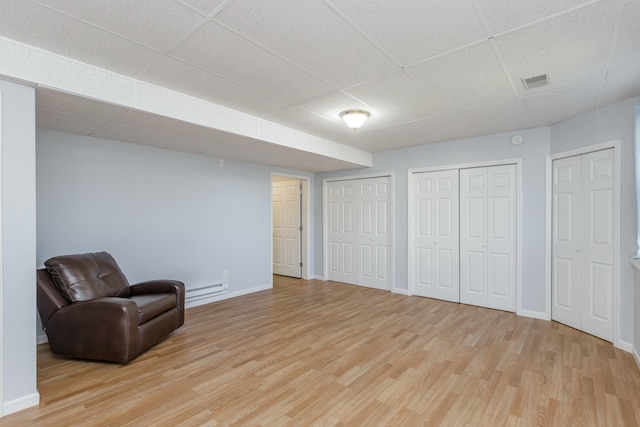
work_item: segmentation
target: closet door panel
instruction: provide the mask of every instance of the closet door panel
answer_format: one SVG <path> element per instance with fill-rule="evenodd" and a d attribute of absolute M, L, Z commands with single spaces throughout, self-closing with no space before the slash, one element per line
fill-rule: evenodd
<path fill-rule="evenodd" d="M 413 293 L 417 295 L 458 302 L 459 298 L 459 238 L 458 171 L 453 169 L 448 171 L 426 172 L 414 174 L 414 222 L 411 228 L 414 232 L 412 254 L 414 261 L 414 270 L 411 275 Z"/>
<path fill-rule="evenodd" d="M 515 165 L 506 165 L 487 168 L 487 209 L 487 235 L 488 267 L 487 276 L 488 290 L 486 306 L 490 308 L 512 311 L 516 310 L 516 300 L 515 295 L 517 275 L 516 268 L 517 263 L 516 258 L 517 208 L 517 200 L 516 169 Z"/>
<path fill-rule="evenodd" d="M 461 280 L 460 293 L 460 302 L 473 305 L 486 306 L 488 285 L 487 280 L 487 168 L 460 169 L 460 204 L 461 208 L 460 221 L 460 276 Z"/>

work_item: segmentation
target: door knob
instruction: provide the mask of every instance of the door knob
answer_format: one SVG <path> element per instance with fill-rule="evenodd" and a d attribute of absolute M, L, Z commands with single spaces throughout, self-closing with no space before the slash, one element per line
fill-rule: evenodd
<path fill-rule="evenodd" d="M 576 249 L 576 252 L 581 252 L 581 249 L 577 248 L 579 249 Z"/>

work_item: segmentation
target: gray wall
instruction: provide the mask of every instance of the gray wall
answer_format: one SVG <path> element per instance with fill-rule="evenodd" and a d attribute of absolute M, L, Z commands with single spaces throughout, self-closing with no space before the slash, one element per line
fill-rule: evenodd
<path fill-rule="evenodd" d="M 36 212 L 35 199 L 35 93 L 33 88 L 0 80 L 0 90 L 2 94 L 2 163 L 1 167 L 2 225 L 3 264 L 1 273 L 3 281 L 1 305 L 4 325 L 2 347 L 4 368 L 1 380 L 4 392 L 2 405 L 7 413 L 38 403 L 36 384 L 36 318 L 35 295 Z"/>
<path fill-rule="evenodd" d="M 407 290 L 407 232 L 407 204 L 408 169 L 451 165 L 522 158 L 523 194 L 523 252 L 522 293 L 520 297 L 523 309 L 543 315 L 545 310 L 545 279 L 544 275 L 545 247 L 544 237 L 545 227 L 545 160 L 549 150 L 550 137 L 548 127 L 427 145 L 398 150 L 374 153 L 373 168 L 364 170 L 342 171 L 316 175 L 314 220 L 316 227 L 314 231 L 315 249 L 315 273 L 321 276 L 323 269 L 322 238 L 322 180 L 326 178 L 342 177 L 365 174 L 394 172 L 395 176 L 394 198 L 395 206 L 395 246 L 394 287 L 403 290 Z M 515 146 L 510 144 L 510 137 L 517 132 L 525 137 L 523 145 Z"/>
<path fill-rule="evenodd" d="M 240 292 L 271 285 L 271 209 L 270 205 L 271 175 L 275 168 L 225 159 L 223 168 L 218 167 L 218 159 L 151 147 L 38 129 L 37 139 L 37 262 L 39 266 L 51 256 L 105 250 L 112 254 L 132 283 L 153 278 L 174 278 L 184 281 L 187 289 L 221 281 L 223 269 L 229 269 L 229 293 Z"/>
<path fill-rule="evenodd" d="M 629 257 L 636 254 L 636 218 L 634 176 L 634 106 L 640 102 L 640 98 L 632 98 L 586 114 L 576 117 L 551 127 L 551 153 L 558 153 L 615 140 L 620 140 L 620 177 L 621 181 L 620 192 L 620 229 L 621 233 L 620 250 L 620 308 L 621 312 L 620 339 L 629 344 L 633 343 L 634 305 L 634 279 L 632 267 L 629 262 Z M 640 319 L 636 314 L 636 326 Z M 640 308 L 636 305 L 636 313 Z M 636 346 L 640 345 L 636 339 Z"/>

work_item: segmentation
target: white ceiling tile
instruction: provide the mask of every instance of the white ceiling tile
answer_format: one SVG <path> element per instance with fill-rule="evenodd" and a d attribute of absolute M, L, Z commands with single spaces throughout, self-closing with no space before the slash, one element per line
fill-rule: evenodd
<path fill-rule="evenodd" d="M 343 87 L 393 71 L 396 67 L 390 59 L 374 45 L 349 25 L 331 9 L 320 0 L 307 1 L 291 0 L 235 0 L 215 18 L 219 21 L 233 28 L 246 36 L 339 87 Z"/>
<path fill-rule="evenodd" d="M 66 113 L 59 111 L 37 108 L 36 111 L 36 126 L 39 128 L 65 132 L 83 135 L 91 135 L 96 131 L 109 123 L 110 121 L 93 117 Z"/>
<path fill-rule="evenodd" d="M 640 96 L 640 81 L 636 78 L 631 78 L 627 79 L 606 80 L 602 93 L 600 97 L 598 107 L 602 107 L 618 101 L 637 96 Z"/>
<path fill-rule="evenodd" d="M 446 141 L 478 135 L 473 127 L 467 124 L 461 122 L 457 116 L 453 114 L 449 114 L 399 126 L 383 129 L 374 133 L 353 134 L 350 138 L 349 144 L 361 149 L 374 152 L 397 149 L 412 146 Z"/>
<path fill-rule="evenodd" d="M 182 3 L 187 4 L 192 7 L 198 10 L 202 13 L 206 15 L 210 15 L 212 13 L 226 1 L 224 0 L 181 0 Z"/>
<path fill-rule="evenodd" d="M 518 101 L 515 100 L 502 103 L 484 106 L 476 109 L 459 112 L 457 114 L 461 122 L 468 126 L 470 126 L 480 135 L 486 135 L 514 130 L 520 130 L 530 127 L 527 119 Z"/>
<path fill-rule="evenodd" d="M 238 160 L 315 172 L 346 169 L 357 167 L 353 164 L 329 157 L 276 145 L 212 129 L 200 128 L 198 137 L 178 135 L 156 129 L 132 126 L 127 124 L 113 122 L 102 129 L 93 136 L 109 139 L 174 150 Z"/>
<path fill-rule="evenodd" d="M 23 0 L 2 0 L 3 8 L 0 18 L 0 29 L 2 36 L 33 46 L 128 76 L 135 76 L 146 64 L 159 58 L 160 54 L 152 50 L 94 27 L 32 2 Z"/>
<path fill-rule="evenodd" d="M 477 0 L 481 10 L 493 34 L 498 34 L 516 28 L 527 25 L 534 22 L 591 2 L 591 0 L 564 0 L 542 1 L 502 0 Z"/>
<path fill-rule="evenodd" d="M 640 1 L 629 1 L 624 6 L 623 11 L 617 29 L 611 54 L 610 65 L 607 71 L 607 82 L 611 82 L 619 79 L 628 80 L 637 79 L 640 75 Z"/>
<path fill-rule="evenodd" d="M 413 121 L 444 114 L 451 111 L 448 108 L 404 72 L 400 71 L 348 88 L 345 92 L 401 122 Z"/>
<path fill-rule="evenodd" d="M 178 40 L 186 35 L 203 20 L 203 16 L 173 0 L 159 0 L 149 1 L 127 0 L 94 1 L 78 0 L 37 0 L 41 3 L 82 20 L 133 40 L 145 45 L 165 52 Z"/>
<path fill-rule="evenodd" d="M 256 89 L 292 104 L 333 90 L 331 86 L 273 54 L 215 23 L 211 22 L 204 26 L 171 53 L 176 57 L 252 88 Z M 212 43 L 217 49 L 211 49 Z"/>
<path fill-rule="evenodd" d="M 40 127 L 85 134 L 96 133 L 114 139 L 308 170 L 354 166 L 322 155 L 310 155 L 271 144 L 268 129 L 277 128 L 276 123 L 359 148 L 376 151 L 522 129 L 531 126 L 546 126 L 619 100 L 640 95 L 640 0 L 495 0 L 407 1 L 365 0 L 160 0 L 156 1 L 0 0 L 0 72 L 9 76 L 42 84 L 36 88 L 37 122 Z M 354 133 L 339 119 L 339 111 L 351 108 L 367 108 L 373 115 L 360 131 Z M 519 79 L 549 72 L 551 85 L 525 92 Z M 192 37 L 176 47 L 176 59 L 157 52 L 190 33 Z M 138 109 L 166 116 L 143 113 L 95 100 L 130 102 L 133 96 Z M 98 77 L 121 96 L 115 98 L 95 84 Z M 243 121 L 243 137 L 223 131 Z M 276 133 L 283 142 L 294 137 L 294 130 Z M 479 25 L 475 12 L 479 11 L 491 30 Z M 73 88 L 86 98 L 55 91 Z M 275 124 L 249 118 L 238 111 L 265 118 Z M 74 65 L 70 74 L 62 63 Z M 73 59 L 56 58 L 45 51 Z M 105 70 L 73 62 L 74 59 Z M 206 15 L 215 20 L 204 25 Z"/>
<path fill-rule="evenodd" d="M 515 95 L 507 78 L 489 42 L 485 42 L 466 49 L 460 50 L 406 69 L 411 74 L 443 102 L 455 110 L 471 108 L 515 99 Z"/>
<path fill-rule="evenodd" d="M 597 3 L 506 35 L 494 38 L 500 53 L 514 81 L 516 89 L 521 96 L 597 81 L 602 78 L 612 36 L 617 8 L 607 7 L 606 3 Z M 521 83 L 521 79 L 535 76 L 548 73 L 550 84 L 531 91 L 526 90 Z"/>
<path fill-rule="evenodd" d="M 355 1 L 351 0 L 331 0 L 343 13 L 382 47 L 395 59 L 403 65 L 407 66 L 468 44 L 487 38 L 471 0 L 426 1 L 422 0 L 393 1 L 385 0 Z"/>
<path fill-rule="evenodd" d="M 287 104 L 253 89 L 248 88 L 232 81 L 210 73 L 194 66 L 166 56 L 152 68 L 140 76 L 142 80 L 218 104 L 254 115 L 261 116 L 285 107 Z"/>
<path fill-rule="evenodd" d="M 39 109 L 50 110 L 55 110 L 73 115 L 94 118 L 110 121 L 120 116 L 128 110 L 122 107 L 87 98 L 83 98 L 78 96 L 46 88 L 38 87 L 36 90 L 36 103 Z"/>
<path fill-rule="evenodd" d="M 557 123 L 586 112 L 594 110 L 596 107 L 600 86 L 599 82 L 559 90 L 551 92 L 542 93 L 522 98 L 521 100 L 525 113 L 529 119 L 532 126 L 545 126 Z"/>
<path fill-rule="evenodd" d="M 363 109 L 368 111 L 371 115 L 367 120 L 363 126 L 358 132 L 364 132 L 396 125 L 401 123 L 393 119 L 369 105 L 363 103 L 340 91 L 335 91 L 327 95 L 315 99 L 306 103 L 299 104 L 298 107 L 310 112 L 318 115 L 334 123 L 344 129 L 347 135 L 353 132 L 351 131 L 340 117 L 340 113 L 345 110 L 352 109 Z"/>
<path fill-rule="evenodd" d="M 264 117 L 267 120 L 289 127 L 336 141 L 340 141 L 353 130 L 347 128 L 344 123 L 326 119 L 315 114 L 295 106 L 292 106 L 272 113 Z"/>

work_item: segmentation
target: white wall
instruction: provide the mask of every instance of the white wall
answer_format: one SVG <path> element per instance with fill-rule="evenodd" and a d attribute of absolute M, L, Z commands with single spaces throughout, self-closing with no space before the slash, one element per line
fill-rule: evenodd
<path fill-rule="evenodd" d="M 321 249 L 322 241 L 322 211 L 322 182 L 324 178 L 388 172 L 395 172 L 394 198 L 395 202 L 395 247 L 394 288 L 407 290 L 407 173 L 408 169 L 461 164 L 518 158 L 522 158 L 523 192 L 523 252 L 522 293 L 520 297 L 523 309 L 543 317 L 545 309 L 544 265 L 545 257 L 545 244 L 544 240 L 545 224 L 545 157 L 549 151 L 549 128 L 539 128 L 517 132 L 525 137 L 525 141 L 522 145 L 514 146 L 510 144 L 510 139 L 514 132 L 420 146 L 397 150 L 374 153 L 374 168 L 351 171 L 342 171 L 316 175 L 314 221 L 316 225 L 314 230 L 315 250 L 314 267 L 316 274 L 321 275 L 323 262 Z"/>
<path fill-rule="evenodd" d="M 225 159 L 223 168 L 218 167 L 218 159 L 133 144 L 37 129 L 37 262 L 39 267 L 50 256 L 106 250 L 112 254 L 132 283 L 153 278 L 171 278 L 184 281 L 187 289 L 221 281 L 223 269 L 229 269 L 229 294 L 271 286 L 271 173 L 275 168 Z"/>
<path fill-rule="evenodd" d="M 3 286 L 2 290 L 3 340 L 3 375 L 1 380 L 3 389 L 3 407 L 5 415 L 38 403 L 39 397 L 36 387 L 36 319 L 35 296 L 36 221 L 35 192 L 35 94 L 33 88 L 0 80 L 0 90 L 2 94 L 2 180 L 2 239 L 3 249 L 2 272 Z"/>
<path fill-rule="evenodd" d="M 640 102 L 640 98 L 632 98 L 571 119 L 551 127 L 551 154 L 558 153 L 614 140 L 620 140 L 620 175 L 621 179 L 620 196 L 621 201 L 620 224 L 621 235 L 620 248 L 621 259 L 620 264 L 620 307 L 622 320 L 619 333 L 621 339 L 630 346 L 633 342 L 634 306 L 634 279 L 632 267 L 629 262 L 629 255 L 635 255 L 636 249 L 636 223 L 633 137 L 634 133 L 634 106 Z M 640 320 L 637 314 L 635 324 Z M 636 314 L 640 310 L 636 305 Z"/>

